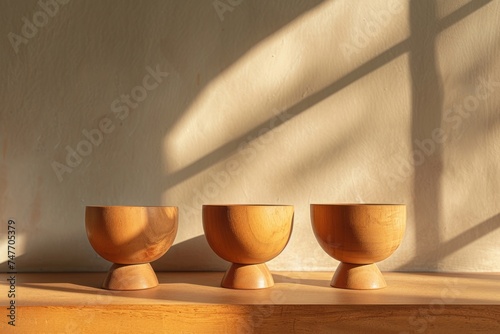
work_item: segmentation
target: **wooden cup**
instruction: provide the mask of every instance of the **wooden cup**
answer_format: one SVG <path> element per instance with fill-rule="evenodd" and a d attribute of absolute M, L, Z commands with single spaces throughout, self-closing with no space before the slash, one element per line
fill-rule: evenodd
<path fill-rule="evenodd" d="M 289 240 L 292 231 L 294 211 L 293 206 L 279 205 L 203 205 L 203 226 L 208 243 L 217 255 L 232 264 L 223 277 L 221 286 L 226 288 L 241 289 L 259 289 L 274 286 L 274 280 L 265 262 L 269 261 L 282 252 Z"/>
<path fill-rule="evenodd" d="M 114 263 L 111 267 L 103 284 L 103 288 L 114 290 L 135 290 L 151 288 L 158 285 L 157 277 L 150 263 L 164 255 L 173 243 L 177 232 L 178 222 L 178 208 L 165 206 L 150 207 L 134 206 L 87 206 L 85 213 L 85 224 L 87 236 L 94 250 L 103 258 Z"/>
<path fill-rule="evenodd" d="M 386 259 L 399 247 L 404 235 L 406 224 L 406 206 L 398 204 L 311 204 L 310 211 L 313 231 L 321 247 L 331 256 L 341 262 L 335 273 L 331 282 L 331 286 L 340 288 L 355 289 L 376 289 L 386 287 L 386 282 L 375 263 Z"/>

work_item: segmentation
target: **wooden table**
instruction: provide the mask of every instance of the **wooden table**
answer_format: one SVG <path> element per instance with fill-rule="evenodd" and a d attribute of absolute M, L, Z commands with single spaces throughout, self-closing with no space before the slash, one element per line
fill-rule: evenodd
<path fill-rule="evenodd" d="M 182 273 L 166 272 L 157 274 L 161 285 L 150 290 L 121 292 L 104 290 L 99 287 L 106 273 L 17 273 L 15 285 L 15 298 L 6 298 L 10 287 L 8 280 L 10 274 L 2 274 L 0 287 L 1 303 L 0 333 L 246 333 L 462 333 L 471 332 L 500 333 L 500 273 L 441 274 L 433 273 L 384 273 L 389 287 L 380 290 L 360 291 L 336 289 L 329 286 L 332 273 L 316 272 L 272 272 L 276 282 L 274 287 L 263 290 L 231 290 L 218 287 L 223 273 L 213 272 Z M 7 324 L 9 312 L 8 307 L 11 300 L 15 301 L 15 327 Z"/>

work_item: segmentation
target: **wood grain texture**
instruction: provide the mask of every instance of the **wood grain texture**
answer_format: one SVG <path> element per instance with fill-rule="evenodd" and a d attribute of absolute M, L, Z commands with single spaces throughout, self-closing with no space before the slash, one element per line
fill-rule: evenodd
<path fill-rule="evenodd" d="M 110 269 L 102 285 L 103 288 L 113 290 L 133 290 L 146 289 L 156 287 L 159 283 L 156 275 L 150 263 L 143 263 L 141 264 L 129 265 L 113 264 Z"/>
<path fill-rule="evenodd" d="M 386 259 L 398 248 L 403 238 L 406 225 L 406 205 L 362 204 L 311 204 L 311 220 L 315 235 L 322 248 L 331 256 L 340 261 L 355 264 L 370 264 Z"/>
<path fill-rule="evenodd" d="M 384 273 L 389 286 L 385 289 L 364 291 L 337 289 L 329 287 L 331 274 L 326 272 L 274 272 L 275 286 L 267 289 L 249 291 L 219 288 L 219 283 L 224 273 L 157 273 L 161 285 L 152 289 L 137 291 L 109 291 L 98 288 L 106 273 L 17 274 L 16 323 L 15 331 L 3 321 L 0 325 L 0 333 L 149 333 L 153 332 L 166 333 L 346 333 L 452 333 L 473 332 L 494 333 L 500 331 L 500 273 L 455 274 L 405 273 Z M 2 274 L 0 289 L 7 290 L 6 274 Z M 6 305 L 6 299 L 1 299 L 2 310 Z"/>
<path fill-rule="evenodd" d="M 226 272 L 221 282 L 221 286 L 226 288 L 243 289 L 258 289 L 272 287 L 274 283 L 273 277 L 266 264 L 262 263 L 253 265 L 246 265 L 233 263 Z"/>
<path fill-rule="evenodd" d="M 128 206 L 87 206 L 85 213 L 85 226 L 89 242 L 97 253 L 108 261 L 119 264 L 134 264 L 151 262 L 162 256 L 171 246 L 177 233 L 178 221 L 178 208 L 163 206 L 156 207 Z"/>
<path fill-rule="evenodd" d="M 419 310 L 407 305 L 397 306 L 359 306 L 355 307 L 342 305 L 335 307 L 323 305 L 281 305 L 259 306 L 210 305 L 192 306 L 183 305 L 175 306 L 170 305 L 140 306 L 125 305 L 118 307 L 114 306 L 104 307 L 87 306 L 83 307 L 58 307 L 42 308 L 26 307 L 20 308 L 19 317 L 28 321 L 20 322 L 16 329 L 20 333 L 150 333 L 313 333 L 451 333 L 498 333 L 499 329 L 500 310 L 498 306 L 491 308 L 476 305 L 468 306 L 447 306 L 440 310 L 439 314 L 418 314 Z M 44 319 L 35 324 L 33 319 Z"/>
<path fill-rule="evenodd" d="M 203 205 L 203 227 L 208 243 L 217 255 L 229 262 L 243 264 L 256 264 L 268 261 L 280 254 L 288 242 L 292 231 L 294 210 L 293 206 L 269 205 Z"/>

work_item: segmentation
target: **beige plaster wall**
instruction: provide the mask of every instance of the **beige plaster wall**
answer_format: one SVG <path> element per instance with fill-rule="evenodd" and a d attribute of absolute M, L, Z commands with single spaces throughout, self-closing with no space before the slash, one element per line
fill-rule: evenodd
<path fill-rule="evenodd" d="M 201 221 L 201 203 L 282 203 L 295 205 L 295 225 L 292 238 L 284 252 L 269 264 L 273 270 L 333 270 L 337 264 L 319 248 L 310 226 L 309 203 L 350 202 L 399 202 L 408 204 L 408 229 L 403 243 L 393 256 L 379 264 L 382 270 L 500 271 L 500 55 L 500 1 L 288 1 L 213 0 L 163 1 L 117 1 L 7 1 L 0 12 L 0 230 L 0 263 L 6 262 L 7 219 L 16 220 L 18 271 L 106 270 L 110 264 L 97 256 L 89 245 L 84 228 L 85 205 L 178 205 L 180 210 L 179 233 L 174 247 L 153 265 L 159 270 L 222 270 L 228 265 L 212 253 L 205 241 Z"/>

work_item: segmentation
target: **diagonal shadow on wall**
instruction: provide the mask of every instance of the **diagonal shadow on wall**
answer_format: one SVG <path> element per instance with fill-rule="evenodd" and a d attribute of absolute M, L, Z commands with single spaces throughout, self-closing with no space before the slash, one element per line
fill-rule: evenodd
<path fill-rule="evenodd" d="M 420 11 L 413 19 L 413 28 L 417 35 L 415 44 L 413 36 L 398 43 L 342 77 L 323 89 L 308 96 L 289 108 L 273 116 L 283 119 L 289 120 L 307 110 L 313 106 L 395 59 L 405 53 L 410 51 L 416 53 L 413 58 L 412 72 L 418 82 L 414 85 L 425 88 L 426 84 L 422 85 L 426 74 L 421 72 L 426 70 L 429 65 L 425 57 L 428 52 L 427 38 L 430 33 L 434 36 L 451 25 L 463 19 L 491 1 L 492 0 L 481 0 L 467 4 L 430 26 L 431 31 L 419 31 L 421 28 L 419 22 L 415 22 L 417 15 L 429 14 L 424 12 L 431 2 L 423 2 L 423 4 L 411 4 L 416 7 L 412 11 Z M 271 118 L 258 124 L 248 131 L 222 145 L 181 169 L 169 174 L 164 186 L 168 189 L 203 171 L 236 151 L 240 144 L 247 138 L 257 138 L 266 134 L 262 129 L 266 130 Z M 418 97 L 414 97 L 413 109 L 421 108 L 417 104 L 422 103 Z M 419 88 L 415 88 L 414 95 L 418 95 L 422 98 L 423 92 L 419 92 Z M 422 125 L 415 125 L 414 132 L 418 130 Z M 431 61 L 436 62 L 433 54 Z M 423 120 L 425 115 L 420 115 L 416 118 L 422 117 Z M 433 108 L 433 112 L 440 111 Z M 286 120 L 278 125 L 284 124 Z M 441 105 L 439 102 L 436 106 Z M 413 137 L 417 136 L 416 132 Z M 420 9 L 417 7 L 425 7 Z"/>
<path fill-rule="evenodd" d="M 415 262 L 418 266 L 420 264 L 419 259 L 428 259 L 437 257 L 436 261 L 452 254 L 458 251 L 479 239 L 500 228 L 500 214 L 497 214 L 467 230 L 447 241 L 440 241 L 439 245 L 435 246 L 439 249 L 420 249 L 417 257 L 413 259 L 399 268 L 403 270 L 415 270 L 413 266 Z M 434 254 L 438 252 L 438 255 Z"/>
<path fill-rule="evenodd" d="M 441 129 L 443 99 L 442 84 L 437 66 L 436 53 L 436 38 L 440 32 L 471 15 L 492 0 L 471 1 L 438 21 L 435 1 L 411 1 L 409 16 L 411 37 L 396 44 L 319 91 L 308 96 L 279 114 L 284 119 L 288 120 L 300 114 L 334 94 L 407 52 L 410 57 L 410 72 L 412 80 L 412 120 L 410 137 L 416 165 L 413 182 L 414 200 L 412 207 L 414 208 L 416 244 L 415 257 L 398 269 L 405 270 L 416 270 L 429 267 L 429 263 L 437 264 L 440 258 L 446 256 L 446 248 L 440 247 L 441 239 L 439 233 L 441 182 L 441 175 L 443 167 L 441 149 L 437 144 L 431 157 L 422 156 L 420 159 L 416 152 L 422 151 L 422 142 L 432 137 L 434 129 Z M 226 158 L 237 150 L 240 144 L 247 138 L 257 138 L 266 134 L 261 129 L 265 129 L 271 119 L 256 125 L 246 132 L 220 146 L 181 169 L 167 175 L 163 184 L 166 190 L 200 173 Z M 427 243 L 435 245 L 434 249 L 430 252 L 420 246 L 424 238 Z M 422 26 L 422 22 L 429 23 Z M 429 16 L 433 18 L 425 20 Z"/>

